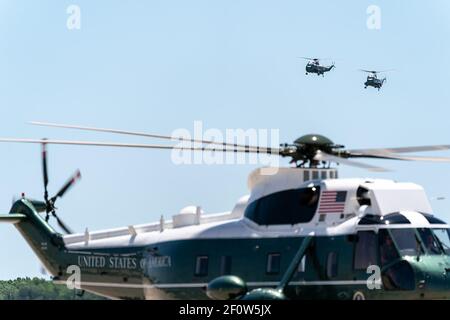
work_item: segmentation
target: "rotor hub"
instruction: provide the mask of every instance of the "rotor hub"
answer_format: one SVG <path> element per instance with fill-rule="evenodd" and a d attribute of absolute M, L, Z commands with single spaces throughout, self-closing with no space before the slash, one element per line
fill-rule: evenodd
<path fill-rule="evenodd" d="M 318 134 L 308 134 L 300 137 L 294 141 L 295 146 L 296 145 L 306 145 L 321 146 L 325 145 L 329 146 L 334 145 L 333 141 L 332 141 L 328 138 L 322 135 Z"/>

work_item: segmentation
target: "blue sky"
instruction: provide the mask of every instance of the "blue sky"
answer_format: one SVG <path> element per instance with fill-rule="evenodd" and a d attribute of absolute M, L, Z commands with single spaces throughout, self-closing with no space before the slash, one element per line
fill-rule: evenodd
<path fill-rule="evenodd" d="M 26 124 L 30 119 L 128 129 L 168 134 L 179 128 L 193 129 L 194 120 L 202 120 L 205 128 L 272 128 L 279 129 L 281 141 L 291 142 L 304 133 L 321 133 L 351 148 L 384 147 L 450 143 L 448 72 L 450 68 L 449 16 L 450 6 L 447 1 L 231 1 L 102 1 L 0 0 L 0 136 L 153 142 L 146 139 L 34 127 Z M 75 230 L 82 231 L 154 221 L 162 214 L 168 218 L 188 204 L 200 204 L 207 213 L 229 210 L 240 196 L 247 193 L 246 178 L 255 165 L 195 165 L 175 166 L 168 151 L 132 150 L 49 146 L 50 190 L 55 191 L 76 168 L 81 168 L 83 180 L 59 202 L 60 214 Z M 0 164 L 0 210 L 7 214 L 13 196 L 25 192 L 29 197 L 42 198 L 42 184 L 39 146 L 2 144 Z M 425 186 L 430 197 L 449 196 L 450 164 L 441 164 L 369 161 L 391 168 L 394 172 L 374 174 L 353 168 L 341 167 L 341 177 L 368 176 L 416 182 Z M 12 225 L 0 225 L 0 279 L 39 275 L 39 262 Z M 304 63 L 298 56 L 330 57 L 336 59 L 338 67 L 324 78 L 304 75 Z M 395 68 L 382 92 L 363 89 L 364 75 L 357 68 L 384 69 Z M 81 30 L 68 30 L 66 9 L 73 3 L 81 8 Z M 373 4 L 381 8 L 381 30 L 368 30 L 366 8 Z M 431 202 L 437 214 L 450 221 L 450 202 L 446 200 Z"/>

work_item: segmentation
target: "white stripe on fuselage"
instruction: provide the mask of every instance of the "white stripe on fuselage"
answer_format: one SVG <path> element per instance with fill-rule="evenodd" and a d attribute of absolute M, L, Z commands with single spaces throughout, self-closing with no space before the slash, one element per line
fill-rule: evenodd
<path fill-rule="evenodd" d="M 209 283 L 177 283 L 153 284 L 130 284 L 107 282 L 80 282 L 81 287 L 101 287 L 120 288 L 143 289 L 169 289 L 192 288 L 201 288 L 206 287 Z M 311 286 L 334 285 L 366 285 L 368 280 L 335 280 L 333 281 L 292 281 L 287 285 L 292 286 L 296 285 L 301 286 Z M 250 287 L 268 287 L 277 286 L 280 282 L 272 281 L 265 282 L 249 282 L 246 284 Z M 66 285 L 67 281 L 57 280 L 53 283 Z"/>
<path fill-rule="evenodd" d="M 143 233 L 139 233 L 135 236 L 127 235 L 96 240 L 92 240 L 87 243 L 83 242 L 79 242 L 65 245 L 68 250 L 83 250 L 126 247 L 135 247 L 146 246 L 157 243 L 181 240 L 204 239 L 260 239 L 290 237 L 303 237 L 312 232 L 317 236 L 336 236 L 353 234 L 362 229 L 397 228 L 436 228 L 439 226 L 430 224 L 425 218 L 421 218 L 422 214 L 415 212 L 404 212 L 411 224 L 397 225 L 358 225 L 359 217 L 354 217 L 334 226 L 322 225 L 319 223 L 312 223 L 292 225 L 259 226 L 245 218 L 223 222 L 217 222 L 177 228 L 169 229 L 162 231 Z M 448 228 L 448 225 L 439 225 L 440 228 Z"/>

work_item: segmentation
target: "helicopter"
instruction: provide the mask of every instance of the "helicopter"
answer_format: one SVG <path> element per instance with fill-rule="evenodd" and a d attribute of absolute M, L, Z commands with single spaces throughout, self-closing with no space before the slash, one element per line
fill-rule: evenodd
<path fill-rule="evenodd" d="M 450 162 L 450 158 L 403 155 L 409 153 L 450 149 L 450 145 L 386 148 L 348 149 L 321 135 L 309 133 L 289 144 L 283 144 L 276 148 L 178 138 L 187 142 L 205 143 L 209 146 L 197 147 L 68 140 L 1 138 L 0 142 L 41 144 L 42 148 L 42 166 L 45 198 L 41 201 L 23 196 L 12 205 L 9 214 L 1 215 L 0 222 L 13 223 L 58 284 L 66 284 L 79 269 L 79 289 L 114 299 L 240 299 L 244 300 L 285 299 L 450 299 L 450 226 L 435 216 L 424 189 L 416 184 L 380 179 L 339 179 L 337 169 L 330 167 L 331 162 L 378 171 L 387 169 L 348 159 L 357 158 L 420 161 Z M 240 198 L 231 211 L 206 215 L 200 206 L 187 206 L 169 220 L 162 218 L 154 223 L 90 232 L 74 233 L 59 217 L 55 204 L 82 176 L 78 170 L 52 198 L 48 196 L 47 146 L 56 144 L 107 147 L 160 149 L 178 149 L 201 152 L 211 151 L 273 154 L 289 158 L 294 167 L 280 167 L 275 175 L 264 175 L 261 168 L 252 171 L 248 180 L 249 194 Z M 47 123 L 34 123 L 38 125 L 173 140 L 170 136 L 112 129 Z M 379 265 L 381 276 L 374 281 L 375 289 L 370 287 L 367 269 Z M 49 222 L 54 217 L 65 234 L 58 232 Z"/>
<path fill-rule="evenodd" d="M 310 73 L 314 73 L 320 76 L 320 75 L 324 76 L 325 73 L 331 71 L 335 66 L 334 62 L 329 66 L 325 66 L 320 64 L 320 60 L 325 60 L 323 59 L 315 58 L 301 57 L 300 58 L 308 60 L 308 62 L 305 68 L 307 76 Z"/>
<path fill-rule="evenodd" d="M 386 77 L 379 79 L 376 74 L 392 71 L 392 70 L 379 71 L 371 70 L 367 70 L 361 69 L 359 70 L 363 72 L 369 73 L 369 74 L 365 83 L 364 82 L 364 87 L 365 89 L 369 86 L 376 88 L 377 88 L 379 92 L 381 88 L 386 81 Z"/>

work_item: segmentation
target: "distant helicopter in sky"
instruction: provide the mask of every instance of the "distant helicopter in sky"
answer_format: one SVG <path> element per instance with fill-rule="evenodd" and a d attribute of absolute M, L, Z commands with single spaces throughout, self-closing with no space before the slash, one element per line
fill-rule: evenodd
<path fill-rule="evenodd" d="M 331 71 L 334 67 L 335 69 L 335 65 L 334 61 L 330 66 L 321 65 L 319 60 L 329 60 L 327 59 L 312 58 L 304 57 L 300 57 L 300 58 L 308 60 L 308 62 L 305 68 L 306 70 L 306 76 L 310 73 L 314 73 L 320 76 L 320 75 L 324 76 L 325 73 Z"/>
<path fill-rule="evenodd" d="M 365 84 L 364 82 L 364 87 L 365 89 L 369 86 L 379 89 L 377 90 L 379 91 L 383 85 L 386 81 L 386 77 L 382 78 L 377 78 L 377 74 L 389 72 L 394 70 L 388 70 L 380 71 L 370 70 L 360 69 L 360 71 L 365 72 L 370 74 L 367 77 Z"/>

